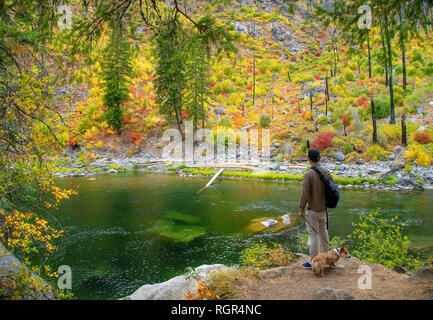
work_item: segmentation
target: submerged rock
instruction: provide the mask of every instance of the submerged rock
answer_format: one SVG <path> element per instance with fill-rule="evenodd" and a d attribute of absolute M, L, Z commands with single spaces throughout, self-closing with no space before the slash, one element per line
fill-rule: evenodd
<path fill-rule="evenodd" d="M 277 221 L 272 219 L 268 219 L 268 220 L 260 222 L 263 225 L 267 228 L 269 228 L 277 224 L 279 222 Z"/>
<path fill-rule="evenodd" d="M 279 232 L 285 229 L 291 228 L 295 226 L 296 222 L 296 216 L 292 214 L 288 214 L 283 216 L 275 218 L 263 218 L 255 219 L 251 220 L 250 225 L 245 228 L 248 233 L 252 232 L 253 233 L 258 233 L 266 231 L 271 232 Z"/>
<path fill-rule="evenodd" d="M 150 230 L 152 232 L 160 236 L 168 238 L 172 240 L 186 243 L 191 241 L 198 237 L 202 236 L 205 232 L 207 230 L 203 227 L 194 223 L 198 222 L 200 220 L 195 220 L 196 217 L 181 214 L 177 212 L 176 216 L 171 215 L 171 218 L 167 219 L 161 219 L 156 221 L 154 225 Z"/>
<path fill-rule="evenodd" d="M 287 215 L 281 217 L 282 222 L 287 226 L 292 224 L 292 219 L 291 215 L 287 214 Z"/>

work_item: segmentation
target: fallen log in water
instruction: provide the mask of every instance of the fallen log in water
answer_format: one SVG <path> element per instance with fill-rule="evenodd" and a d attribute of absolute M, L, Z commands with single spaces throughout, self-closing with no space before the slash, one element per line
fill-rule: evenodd
<path fill-rule="evenodd" d="M 209 187 L 216 179 L 224 170 L 224 168 L 221 168 L 212 178 L 206 185 L 206 186 L 199 190 L 197 193 L 198 194 L 200 193 Z"/>

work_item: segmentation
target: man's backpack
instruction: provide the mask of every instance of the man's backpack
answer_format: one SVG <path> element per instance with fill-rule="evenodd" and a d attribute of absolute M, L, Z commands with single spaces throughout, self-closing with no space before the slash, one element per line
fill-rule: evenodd
<path fill-rule="evenodd" d="M 313 167 L 310 169 L 312 169 L 318 174 L 320 178 L 323 182 L 325 186 L 325 191 L 326 207 L 329 208 L 335 208 L 337 207 L 340 196 L 339 188 L 338 187 L 335 183 L 332 178 L 328 179 L 317 167 Z"/>

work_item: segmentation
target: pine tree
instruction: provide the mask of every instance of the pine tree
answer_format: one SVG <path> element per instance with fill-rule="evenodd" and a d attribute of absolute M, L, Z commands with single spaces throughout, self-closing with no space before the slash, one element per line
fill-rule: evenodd
<path fill-rule="evenodd" d="M 205 126 L 205 121 L 206 113 L 205 106 L 208 102 L 208 98 L 211 93 L 209 87 L 211 82 L 209 73 L 210 67 L 209 58 L 205 51 L 205 49 L 199 40 L 198 34 L 194 33 L 188 41 L 189 45 L 187 47 L 187 55 L 188 61 L 186 66 L 187 84 L 187 88 L 185 96 L 186 109 L 190 111 L 193 121 L 194 130 L 196 130 L 200 121 L 203 129 Z"/>
<path fill-rule="evenodd" d="M 183 92 L 186 87 L 185 59 L 185 53 L 183 47 L 182 34 L 179 26 L 168 23 L 164 23 L 160 27 L 156 36 L 156 57 L 157 61 L 156 72 L 156 76 L 154 82 L 159 103 L 160 113 L 166 116 L 168 121 L 175 119 L 179 130 L 181 132 L 183 96 Z"/>
<path fill-rule="evenodd" d="M 131 56 L 132 52 L 129 42 L 121 25 L 117 23 L 113 28 L 110 40 L 104 55 L 102 65 L 102 73 L 104 92 L 103 101 L 107 110 L 104 115 L 107 124 L 117 131 L 120 135 L 120 130 L 123 126 L 123 105 L 128 97 L 128 87 L 132 70 L 131 63 Z"/>

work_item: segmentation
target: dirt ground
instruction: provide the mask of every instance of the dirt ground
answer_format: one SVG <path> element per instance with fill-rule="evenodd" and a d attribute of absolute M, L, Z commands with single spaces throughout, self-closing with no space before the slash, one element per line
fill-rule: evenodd
<path fill-rule="evenodd" d="M 316 290 L 323 288 L 342 289 L 351 293 L 356 300 L 418 300 L 433 299 L 433 279 L 415 281 L 411 279 L 409 275 L 404 274 L 400 274 L 382 266 L 363 262 L 353 257 L 341 260 L 337 263 L 338 267 L 333 270 L 327 270 L 325 277 L 321 277 L 315 276 L 311 270 L 306 270 L 302 269 L 301 264 L 306 261 L 306 257 L 299 257 L 289 266 L 293 269 L 293 274 L 285 274 L 272 279 L 261 279 L 253 281 L 247 281 L 239 286 L 237 299 L 254 300 L 304 300 L 317 299 L 314 294 Z M 362 290 L 358 288 L 358 283 L 359 279 L 363 274 L 358 272 L 359 267 L 366 265 L 371 268 L 372 280 L 372 286 L 371 290 Z"/>

